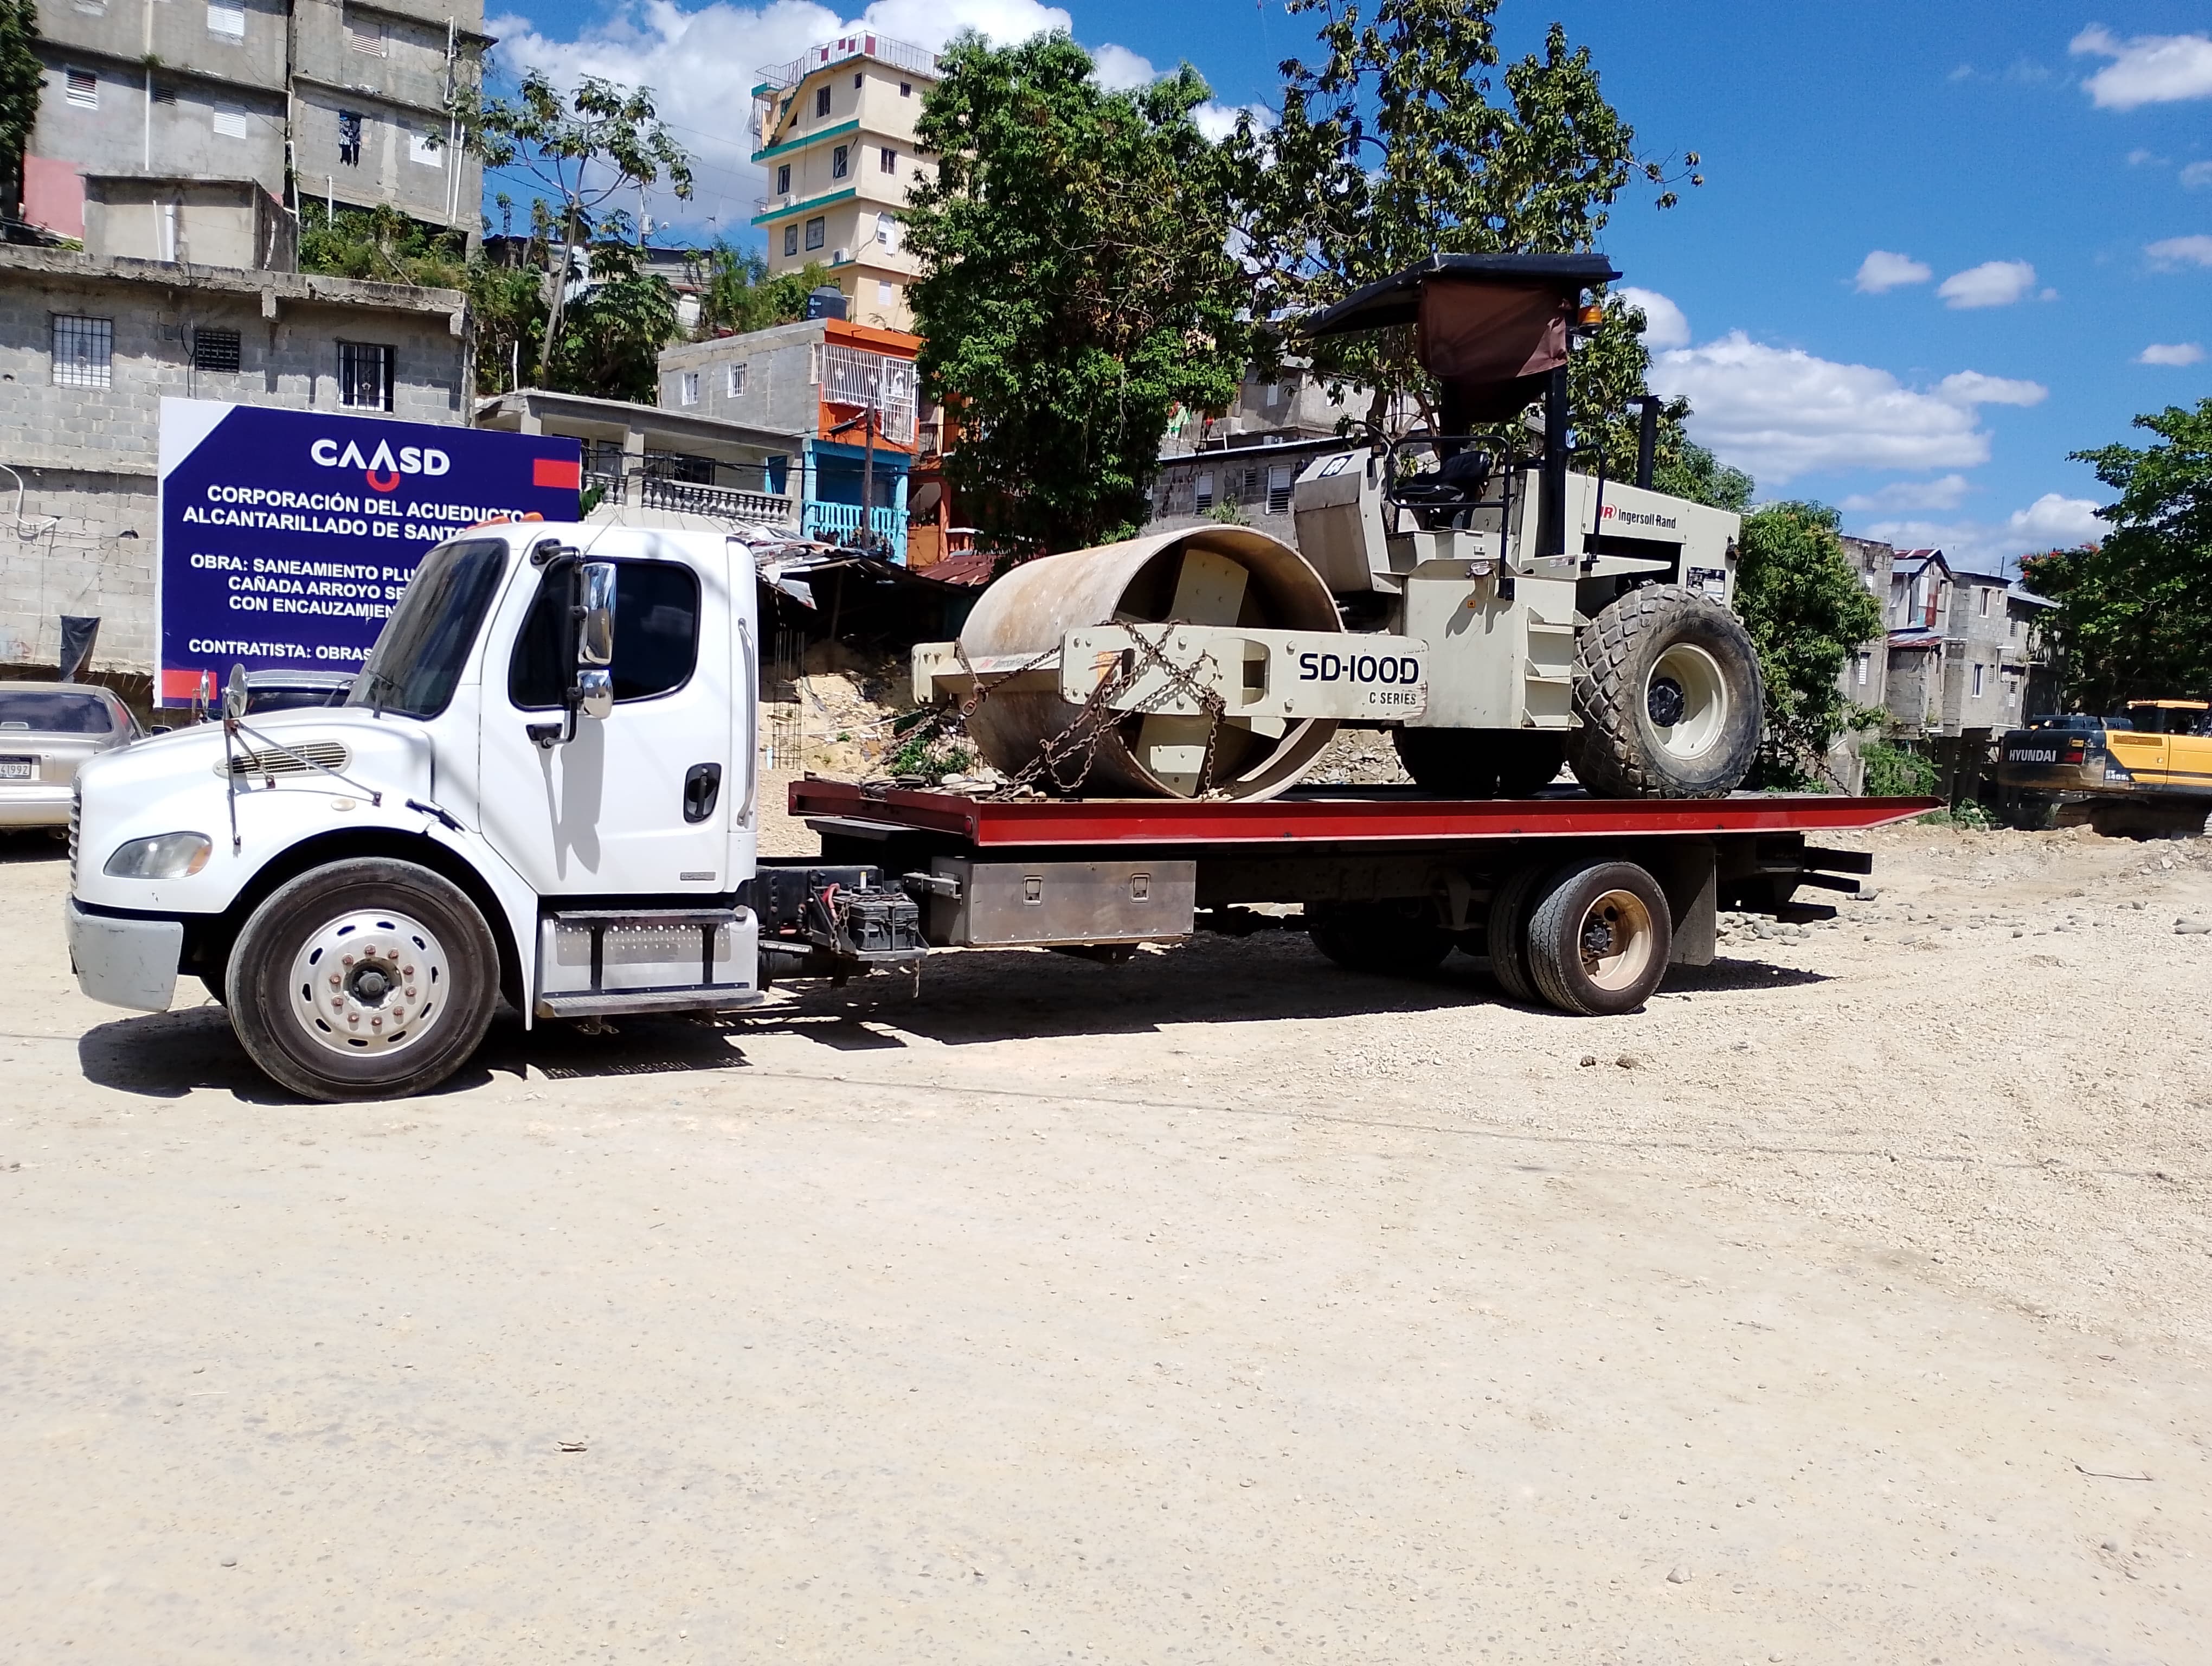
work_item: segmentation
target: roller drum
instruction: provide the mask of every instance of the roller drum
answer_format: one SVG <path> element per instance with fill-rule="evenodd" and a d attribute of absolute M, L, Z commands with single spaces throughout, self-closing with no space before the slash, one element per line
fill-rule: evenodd
<path fill-rule="evenodd" d="M 1330 632 L 1343 629 L 1333 597 L 1316 571 L 1288 544 L 1250 528 L 1221 526 L 1185 529 L 1040 559 L 1015 568 L 992 584 L 980 598 L 958 640 L 969 658 L 1037 656 L 1056 652 L 1067 631 L 1113 623 L 1182 623 Z M 1208 791 L 1238 799 L 1263 800 L 1288 788 L 1310 768 L 1336 730 L 1334 720 L 1285 721 L 1130 713 L 1106 718 L 1087 772 L 1073 790 L 1096 796 L 1192 797 Z M 968 716 L 968 733 L 990 763 L 1008 775 L 1020 775 L 1076 725 L 1083 711 L 1051 688 L 988 692 Z M 1041 777 L 1037 783 L 1051 791 L 1063 785 Z"/>

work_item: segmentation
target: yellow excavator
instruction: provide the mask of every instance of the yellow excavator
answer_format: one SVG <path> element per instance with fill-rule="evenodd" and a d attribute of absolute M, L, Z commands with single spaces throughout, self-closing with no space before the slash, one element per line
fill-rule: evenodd
<path fill-rule="evenodd" d="M 2106 717 L 2074 714 L 2035 720 L 2029 727 L 2008 732 L 2001 742 L 1997 780 L 2008 790 L 2055 795 L 2061 822 L 2084 820 L 2106 836 L 2186 837 L 2202 833 L 2212 808 L 2212 702 L 2185 698 L 2130 701 L 2123 711 Z"/>

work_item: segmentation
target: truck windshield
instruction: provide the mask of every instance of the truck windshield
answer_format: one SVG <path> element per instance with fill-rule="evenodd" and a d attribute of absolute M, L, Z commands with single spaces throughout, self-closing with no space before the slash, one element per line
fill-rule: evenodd
<path fill-rule="evenodd" d="M 477 632 L 503 575 L 507 547 L 502 540 L 481 538 L 446 543 L 425 556 L 348 696 L 346 703 L 422 718 L 436 716 L 448 705 Z"/>

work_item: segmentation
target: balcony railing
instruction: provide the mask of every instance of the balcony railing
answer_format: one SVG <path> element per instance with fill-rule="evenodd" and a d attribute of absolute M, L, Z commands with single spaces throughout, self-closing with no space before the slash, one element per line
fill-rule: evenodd
<path fill-rule="evenodd" d="M 814 502 L 804 505 L 802 534 L 838 543 L 851 543 L 856 539 L 861 527 L 862 507 L 856 504 Z M 904 561 L 908 514 L 903 508 L 879 506 L 866 510 L 868 532 L 891 547 L 895 559 Z"/>
<path fill-rule="evenodd" d="M 644 476 L 591 471 L 582 477 L 586 489 L 599 488 L 601 502 L 695 514 L 719 520 L 787 526 L 796 519 L 793 497 L 787 495 Z"/>
<path fill-rule="evenodd" d="M 916 368 L 915 362 L 832 344 L 822 347 L 820 367 L 821 395 L 824 402 L 877 410 L 881 418 L 879 432 L 884 440 L 902 447 L 915 441 L 919 406 Z"/>
<path fill-rule="evenodd" d="M 933 77 L 938 74 L 937 55 L 923 48 L 870 32 L 859 32 L 812 47 L 799 58 L 781 64 L 763 66 L 756 72 L 759 84 L 782 88 L 795 86 L 809 74 L 854 57 L 868 56 L 896 68 Z"/>

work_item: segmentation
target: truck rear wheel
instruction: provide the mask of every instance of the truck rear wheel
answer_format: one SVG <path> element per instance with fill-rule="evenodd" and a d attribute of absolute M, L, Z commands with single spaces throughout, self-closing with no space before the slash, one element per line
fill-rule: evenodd
<path fill-rule="evenodd" d="M 1552 874 L 1545 868 L 1531 866 L 1513 870 L 1498 884 L 1492 893 L 1486 933 L 1487 949 L 1494 979 L 1508 999 L 1533 1006 L 1540 1000 L 1528 966 L 1528 922 Z"/>
<path fill-rule="evenodd" d="M 1555 778 L 1565 759 L 1567 735 L 1563 732 L 1397 727 L 1392 731 L 1393 744 L 1408 775 L 1425 790 L 1449 799 L 1522 798 L 1534 793 Z"/>
<path fill-rule="evenodd" d="M 1346 969 L 1371 973 L 1411 975 L 1434 970 L 1455 946 L 1452 935 L 1435 921 L 1425 904 L 1380 903 L 1334 907 L 1321 915 L 1308 929 L 1315 944 L 1327 958 Z"/>
<path fill-rule="evenodd" d="M 1527 933 L 1528 969 L 1544 1000 L 1562 1011 L 1582 1016 L 1625 1013 L 1644 1004 L 1663 978 L 1671 954 L 1671 918 L 1663 892 L 1650 873 L 1632 862 L 1610 861 L 1565 871 L 1554 878 L 1530 916 Z"/>
<path fill-rule="evenodd" d="M 1753 764 L 1760 734 L 1763 683 L 1755 648 L 1741 623 L 1717 603 L 1676 586 L 1647 586 L 1631 591 L 1601 610 L 1583 631 L 1577 644 L 1572 704 L 1581 724 L 1569 748 L 1577 778 L 1593 794 L 1615 798 L 1724 796 L 1740 784 Z"/>
<path fill-rule="evenodd" d="M 237 1037 L 255 1064 L 278 1084 L 313 1100 L 340 1101 L 398 1097 L 426 1091 L 445 1079 L 475 1052 L 489 1025 L 498 988 L 498 952 L 490 929 L 475 903 L 453 883 L 428 868 L 398 860 L 371 858 L 341 861 L 301 874 L 267 897 L 247 921 L 228 959 L 226 1002 Z"/>

